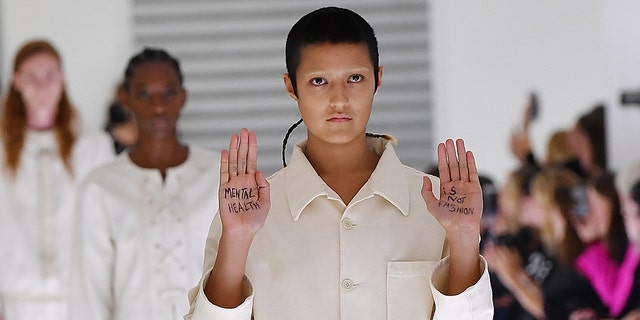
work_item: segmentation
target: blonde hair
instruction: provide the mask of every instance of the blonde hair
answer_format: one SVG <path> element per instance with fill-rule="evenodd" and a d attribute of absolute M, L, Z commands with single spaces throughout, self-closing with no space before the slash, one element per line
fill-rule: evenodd
<path fill-rule="evenodd" d="M 581 181 L 577 175 L 567 169 L 559 168 L 545 168 L 532 180 L 531 191 L 533 197 L 542 204 L 545 212 L 549 214 L 542 225 L 539 229 L 541 239 L 546 250 L 551 254 L 557 257 L 560 262 L 567 266 L 571 266 L 578 255 L 584 247 L 578 235 L 572 225 L 574 202 L 571 195 L 573 188 L 577 186 Z M 554 227 L 550 213 L 557 210 L 565 221 L 564 234 L 560 242 L 555 238 L 553 233 Z"/>
<path fill-rule="evenodd" d="M 554 132 L 550 138 L 547 145 L 547 150 L 546 157 L 544 163 L 545 166 L 550 166 L 559 165 L 572 159 L 576 156 L 575 155 L 569 145 L 568 140 L 569 135 L 569 131 L 565 130 L 559 130 Z"/>

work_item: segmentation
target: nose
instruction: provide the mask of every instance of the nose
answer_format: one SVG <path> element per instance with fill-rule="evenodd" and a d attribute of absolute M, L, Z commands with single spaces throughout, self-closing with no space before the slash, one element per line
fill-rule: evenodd
<path fill-rule="evenodd" d="M 330 102 L 330 106 L 338 111 L 342 111 L 346 107 L 349 105 L 349 100 L 347 92 L 347 88 L 342 84 L 335 84 L 331 86 Z"/>
<path fill-rule="evenodd" d="M 151 101 L 151 107 L 152 107 L 155 114 L 163 114 L 166 110 L 166 102 L 164 96 L 161 94 L 156 94 L 151 96 L 150 103 Z"/>

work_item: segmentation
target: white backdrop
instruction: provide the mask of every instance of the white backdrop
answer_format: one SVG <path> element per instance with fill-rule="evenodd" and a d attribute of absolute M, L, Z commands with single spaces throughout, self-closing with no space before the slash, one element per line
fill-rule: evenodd
<path fill-rule="evenodd" d="M 78 107 L 81 116 L 86 125 L 94 127 L 101 126 L 105 118 L 107 105 L 113 95 L 116 82 L 120 78 L 132 47 L 132 39 L 129 0 L 60 0 L 52 1 L 30 0 L 0 0 L 1 63 L 2 93 L 6 90 L 13 57 L 16 51 L 24 42 L 34 38 L 46 38 L 52 42 L 62 55 L 70 99 Z"/>
<path fill-rule="evenodd" d="M 611 107 L 608 114 L 610 145 L 609 151 L 613 167 L 618 168 L 635 159 L 640 159 L 640 105 L 627 106 L 623 107 L 620 103 L 620 95 L 623 90 L 631 90 L 640 91 L 640 22 L 636 14 L 640 11 L 640 2 L 631 0 L 606 1 L 606 10 L 607 62 L 608 97 Z"/>
<path fill-rule="evenodd" d="M 617 48 L 608 48 L 613 31 L 609 31 L 606 17 L 612 12 L 624 13 L 623 3 L 630 6 L 634 0 L 606 2 L 602 0 L 589 1 L 573 0 L 562 1 L 542 0 L 511 1 L 507 0 L 481 1 L 458 1 L 428 0 L 433 25 L 429 26 L 431 32 L 433 80 L 435 95 L 434 107 L 437 113 L 434 130 L 436 139 L 463 137 L 476 154 L 481 171 L 500 181 L 515 164 L 508 151 L 508 138 L 510 131 L 518 120 L 528 91 L 535 88 L 540 94 L 542 114 L 532 128 L 535 151 L 542 156 L 548 135 L 556 129 L 571 125 L 578 115 L 596 103 L 611 97 L 618 85 L 612 82 L 612 62 L 618 59 L 609 49 L 618 52 Z M 71 94 L 89 125 L 99 125 L 103 122 L 105 108 L 115 82 L 131 52 L 130 0 L 67 0 L 49 1 L 27 0 L 0 0 L 0 17 L 2 60 L 4 73 L 16 46 L 27 38 L 37 34 L 53 36 L 64 55 Z M 628 114 L 613 114 L 611 127 L 621 131 L 613 133 L 612 153 L 615 164 L 625 151 L 616 141 L 618 136 L 637 137 L 637 131 L 630 130 L 634 123 L 623 122 Z M 629 84 L 638 85 L 637 81 L 630 75 Z M 630 67 L 618 64 L 619 69 Z"/>

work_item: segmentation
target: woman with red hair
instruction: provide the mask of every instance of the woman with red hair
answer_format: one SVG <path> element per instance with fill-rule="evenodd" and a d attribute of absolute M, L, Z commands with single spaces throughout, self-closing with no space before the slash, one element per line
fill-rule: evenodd
<path fill-rule="evenodd" d="M 22 319 L 65 319 L 67 298 L 71 224 L 76 186 L 91 169 L 113 158 L 109 137 L 100 132 L 91 133 L 81 130 L 76 113 L 66 93 L 60 55 L 48 41 L 29 41 L 19 49 L 15 57 L 10 89 L 5 98 L 0 123 L 0 254 L 0 318 L 7 320 Z"/>

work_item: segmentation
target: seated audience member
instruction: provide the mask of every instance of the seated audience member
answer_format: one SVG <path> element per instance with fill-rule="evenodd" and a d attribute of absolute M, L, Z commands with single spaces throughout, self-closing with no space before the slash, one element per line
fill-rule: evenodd
<path fill-rule="evenodd" d="M 640 255 L 640 161 L 637 160 L 625 166 L 616 174 L 616 185 L 620 197 L 621 211 L 623 216 L 626 233 L 629 241 L 629 248 L 633 250 L 632 252 L 636 257 Z M 629 320 L 636 320 L 640 319 L 640 269 L 636 265 L 634 276 L 634 282 L 625 305 L 622 309 L 620 319 Z"/>
<path fill-rule="evenodd" d="M 524 112 L 521 127 L 514 131 L 510 138 L 510 149 L 513 156 L 519 161 L 520 165 L 531 165 L 539 167 L 565 167 L 575 172 L 580 176 L 584 176 L 575 152 L 569 145 L 570 139 L 571 131 L 562 129 L 554 131 L 549 138 L 546 147 L 546 152 L 542 161 L 537 158 L 533 152 L 529 134 L 529 127 L 532 120 L 534 105 L 531 99 Z"/>
<path fill-rule="evenodd" d="M 578 160 L 580 169 L 582 172 L 584 179 L 594 178 L 607 171 L 607 156 L 606 133 L 606 117 L 604 105 L 598 105 L 578 118 L 570 132 L 569 139 L 569 145 Z"/>
<path fill-rule="evenodd" d="M 587 280 L 577 273 L 573 266 L 575 259 L 583 248 L 577 234 L 570 224 L 571 220 L 573 202 L 570 190 L 580 182 L 577 176 L 567 169 L 557 168 L 546 168 L 536 175 L 531 184 L 531 195 L 525 202 L 521 217 L 522 223 L 533 228 L 539 235 L 541 250 L 532 252 L 526 259 L 521 259 L 517 253 L 506 249 L 495 247 L 496 252 L 486 252 L 485 256 L 497 255 L 488 259 L 492 269 L 498 276 L 501 281 L 514 295 L 525 309 L 536 319 L 570 319 L 570 317 L 596 317 L 605 315 L 606 311 L 599 298 Z"/>
<path fill-rule="evenodd" d="M 509 173 L 498 194 L 498 212 L 492 223 L 487 235 L 483 236 L 484 247 L 483 252 L 490 266 L 490 276 L 494 296 L 495 320 L 521 320 L 534 319 L 531 315 L 502 283 L 497 275 L 493 270 L 493 265 L 501 262 L 496 259 L 510 259 L 511 254 L 516 259 L 525 259 L 533 252 L 539 249 L 539 244 L 531 229 L 520 224 L 520 217 L 523 202 L 529 195 L 529 185 L 532 179 L 539 170 L 536 166 L 525 164 Z"/>
<path fill-rule="evenodd" d="M 577 202 L 574 208 L 574 225 L 582 242 L 586 245 L 585 249 L 577 258 L 575 262 L 576 269 L 589 280 L 603 302 L 609 309 L 609 313 L 613 316 L 619 316 L 629 296 L 633 283 L 633 275 L 640 257 L 628 243 L 620 207 L 620 202 L 612 174 L 604 173 L 591 180 L 584 186 L 579 186 L 573 191 Z"/>

